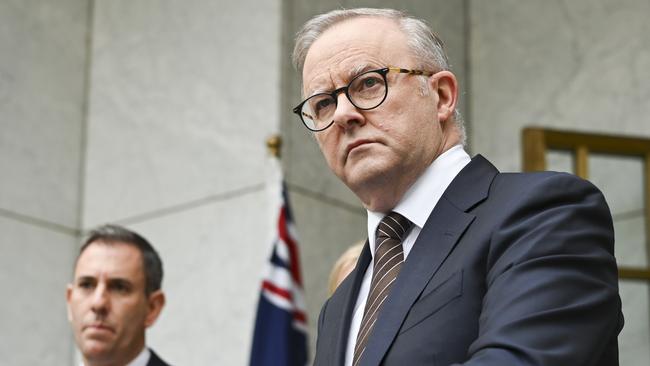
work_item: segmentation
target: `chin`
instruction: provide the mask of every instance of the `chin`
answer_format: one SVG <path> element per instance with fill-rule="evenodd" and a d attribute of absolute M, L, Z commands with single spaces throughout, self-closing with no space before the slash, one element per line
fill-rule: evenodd
<path fill-rule="evenodd" d="M 360 198 L 364 196 L 364 192 L 366 192 L 370 189 L 375 186 L 379 183 L 383 181 L 384 176 L 381 171 L 375 171 L 367 170 L 362 172 L 354 172 L 353 174 L 349 174 L 345 176 L 344 183 Z"/>
<path fill-rule="evenodd" d="M 93 340 L 89 341 L 86 341 L 85 345 L 82 348 L 82 352 L 85 357 L 89 359 L 103 359 L 109 354 L 110 350 L 110 345 L 105 342 L 100 342 Z"/>

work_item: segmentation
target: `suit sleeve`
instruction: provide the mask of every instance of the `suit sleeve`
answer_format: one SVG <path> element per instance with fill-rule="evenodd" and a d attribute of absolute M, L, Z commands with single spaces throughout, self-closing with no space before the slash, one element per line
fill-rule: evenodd
<path fill-rule="evenodd" d="M 611 215 L 602 194 L 590 183 L 567 174 L 554 174 L 511 194 L 521 194 L 504 211 L 503 219 L 492 233 L 486 271 L 486 294 L 483 300 L 479 324 L 479 335 L 469 348 L 468 361 L 463 365 L 595 365 L 607 347 L 616 346 L 616 337 L 622 326 L 621 303 L 618 295 L 617 268 L 614 256 L 614 237 Z"/>
<path fill-rule="evenodd" d="M 324 347 L 322 344 L 324 341 L 322 336 L 326 314 L 327 308 L 328 302 L 329 304 L 330 299 L 326 300 L 321 309 L 318 320 L 318 328 L 317 330 L 318 334 L 316 346 L 316 350 L 314 362 L 313 366 L 326 365 L 327 363 L 323 358 L 326 352 Z"/>

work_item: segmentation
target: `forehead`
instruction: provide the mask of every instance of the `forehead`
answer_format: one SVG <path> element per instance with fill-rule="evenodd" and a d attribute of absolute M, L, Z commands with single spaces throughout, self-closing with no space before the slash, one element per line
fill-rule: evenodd
<path fill-rule="evenodd" d="M 411 55 L 407 42 L 407 38 L 400 28 L 395 20 L 377 17 L 358 17 L 338 23 L 325 31 L 311 46 L 306 56 L 303 71 L 303 77 L 304 91 L 307 92 L 323 88 L 327 89 L 338 83 L 346 81 L 362 70 L 390 66 L 410 67 Z"/>
<path fill-rule="evenodd" d="M 144 272 L 142 266 L 142 257 L 140 251 L 132 245 L 119 242 L 115 242 L 107 243 L 99 241 L 91 244 L 82 252 L 77 262 L 75 270 L 75 277 L 86 276 L 97 277 L 101 276 L 126 278 L 133 281 L 144 280 Z"/>

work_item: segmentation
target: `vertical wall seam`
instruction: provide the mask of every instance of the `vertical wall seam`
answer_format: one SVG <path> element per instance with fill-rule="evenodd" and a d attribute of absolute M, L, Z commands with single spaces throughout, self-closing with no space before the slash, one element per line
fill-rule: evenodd
<path fill-rule="evenodd" d="M 74 250 L 71 254 L 72 258 L 76 258 L 76 253 L 81 244 L 81 238 L 83 231 L 83 221 L 85 198 L 87 153 L 90 95 L 91 85 L 92 56 L 92 52 L 94 28 L 94 16 L 95 0 L 88 0 L 86 12 L 85 47 L 85 56 L 83 72 L 83 79 L 82 94 L 79 151 L 78 187 L 77 198 L 77 210 L 76 230 Z M 71 335 L 69 337 L 72 350 L 71 355 L 70 364 L 74 364 L 79 362 L 76 345 Z M 70 271 L 74 271 L 71 267 Z M 71 272 L 70 277 L 73 277 Z"/>
<path fill-rule="evenodd" d="M 472 63 L 471 59 L 472 39 L 471 35 L 472 31 L 471 26 L 471 0 L 464 0 L 463 5 L 463 18 L 464 57 L 465 88 L 465 124 L 467 139 L 467 149 L 471 152 L 473 144 L 472 129 L 472 117 L 473 113 L 472 106 Z"/>
<path fill-rule="evenodd" d="M 282 137 L 281 154 L 280 164 L 283 174 L 283 180 L 292 175 L 292 165 L 289 157 L 293 157 L 292 149 L 293 145 L 291 130 L 292 114 L 286 108 L 291 105 L 292 85 L 290 78 L 294 76 L 290 72 L 294 67 L 286 65 L 291 63 L 291 56 L 293 37 L 293 29 L 296 22 L 295 7 L 292 0 L 280 0 L 280 12 L 279 27 L 280 37 L 278 67 L 280 83 L 279 99 L 278 103 L 280 104 L 278 129 L 277 133 Z"/>
<path fill-rule="evenodd" d="M 86 52 L 85 54 L 83 95 L 82 108 L 82 118 L 81 122 L 79 172 L 78 181 L 78 200 L 77 215 L 78 244 L 80 241 L 80 237 L 83 230 L 84 218 L 84 209 L 86 189 L 86 173 L 88 157 L 88 137 L 89 115 L 91 92 L 91 81 L 93 61 L 92 57 L 93 49 L 95 0 L 88 0 L 85 41 Z"/>

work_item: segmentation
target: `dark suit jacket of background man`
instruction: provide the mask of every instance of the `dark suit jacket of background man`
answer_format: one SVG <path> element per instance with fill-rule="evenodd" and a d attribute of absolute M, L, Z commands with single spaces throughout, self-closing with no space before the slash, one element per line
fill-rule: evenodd
<path fill-rule="evenodd" d="M 165 362 L 151 349 L 150 348 L 150 353 L 151 355 L 149 361 L 148 360 L 147 366 L 171 366 Z"/>
<path fill-rule="evenodd" d="M 548 172 L 528 174 L 500 172 L 482 156 L 476 156 L 454 179 L 432 212 L 405 262 L 388 298 L 383 305 L 360 364 L 397 366 L 434 365 L 444 366 L 463 362 L 467 365 L 542 365 L 565 366 L 590 365 L 607 366 L 618 365 L 617 336 L 623 325 L 620 300 L 617 287 L 617 268 L 613 254 L 614 239 L 611 215 L 602 195 L 592 184 L 569 174 Z M 343 365 L 352 314 L 364 273 L 371 259 L 367 244 L 355 269 L 325 304 L 320 315 L 315 366 Z"/>

